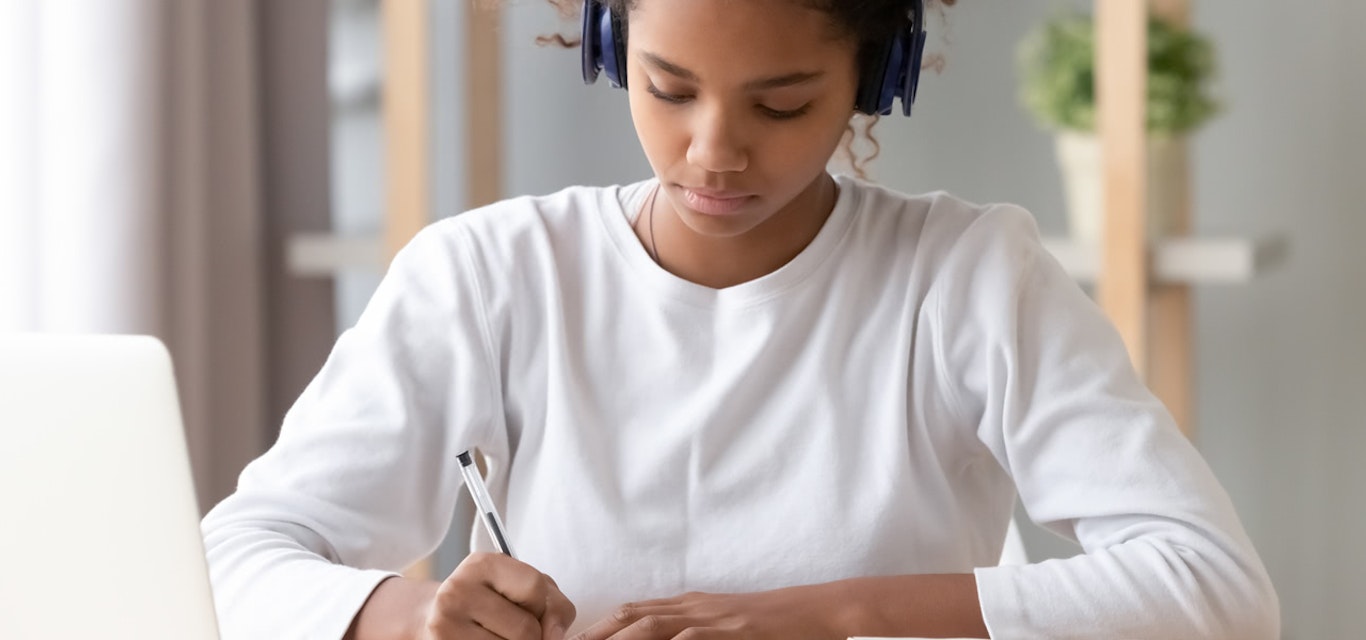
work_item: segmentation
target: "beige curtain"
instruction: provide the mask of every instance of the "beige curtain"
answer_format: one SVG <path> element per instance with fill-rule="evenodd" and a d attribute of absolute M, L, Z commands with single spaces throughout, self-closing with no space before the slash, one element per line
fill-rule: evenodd
<path fill-rule="evenodd" d="M 267 445 L 264 286 L 256 46 L 256 4 L 249 0 L 7 0 L 0 2 L 0 216 L 0 331 L 149 333 L 166 341 L 175 362 L 201 508 L 207 508 L 231 490 L 242 465 Z"/>

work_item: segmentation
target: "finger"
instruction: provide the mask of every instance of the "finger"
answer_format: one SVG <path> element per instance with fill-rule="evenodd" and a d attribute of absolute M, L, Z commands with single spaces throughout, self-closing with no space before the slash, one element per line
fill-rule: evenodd
<path fill-rule="evenodd" d="M 588 628 L 573 637 L 572 640 L 605 640 L 614 634 L 627 626 L 630 622 L 624 622 L 620 620 L 614 614 L 597 621 Z"/>
<path fill-rule="evenodd" d="M 542 573 L 530 565 L 503 554 L 485 553 L 475 553 L 466 558 L 456 570 L 460 571 L 466 568 L 484 584 L 510 601 L 524 608 L 538 619 L 545 613 L 547 600 L 551 586 Z"/>
<path fill-rule="evenodd" d="M 426 640 L 504 640 L 505 639 L 484 628 L 472 622 L 467 621 L 463 623 L 437 626 L 429 625 L 427 629 L 427 634 L 421 637 Z"/>
<path fill-rule="evenodd" d="M 474 640 L 503 640 L 502 638 L 478 624 L 466 609 L 453 609 L 449 600 L 438 601 L 436 610 L 431 613 L 425 623 L 424 632 L 420 637 L 424 640 L 463 640 L 467 638 Z M 461 602 L 468 602 L 469 598 L 462 598 Z M 506 606 L 516 607 L 507 602 Z M 501 596 L 491 596 L 502 600 Z"/>
<path fill-rule="evenodd" d="M 429 626 L 425 631 L 424 635 L 418 636 L 423 640 L 504 640 L 498 636 L 476 625 L 470 624 L 457 627 L 440 627 Z"/>
<path fill-rule="evenodd" d="M 496 636 L 508 640 L 543 640 L 542 628 L 539 620 L 524 608 L 495 593 L 489 593 L 488 597 L 477 599 L 469 604 L 467 609 L 473 621 Z"/>
<path fill-rule="evenodd" d="M 734 632 L 728 632 L 722 629 L 707 627 L 691 627 L 674 636 L 673 640 L 721 640 L 735 637 Z"/>
<path fill-rule="evenodd" d="M 669 640 L 681 634 L 692 635 L 698 621 L 689 616 L 677 615 L 659 615 L 651 614 L 642 617 L 608 637 L 612 640 Z"/>
<path fill-rule="evenodd" d="M 463 581 L 453 581 L 449 580 L 439 589 L 426 625 L 429 637 L 438 639 L 457 638 L 464 639 L 467 632 L 481 638 L 486 632 L 491 637 L 524 640 L 541 640 L 539 621 L 522 607 L 480 582 L 467 580 Z M 484 633 L 472 633 L 476 630 Z"/>
<path fill-rule="evenodd" d="M 647 618 L 651 621 L 646 623 L 647 627 L 657 625 L 662 619 L 679 618 L 679 612 L 675 607 L 666 605 L 645 605 L 633 603 L 628 603 L 620 606 L 613 613 L 598 621 L 586 630 L 575 637 L 575 640 L 605 640 L 609 638 L 616 638 L 618 633 Z"/>
<path fill-rule="evenodd" d="M 576 608 L 558 587 L 554 580 L 547 575 L 543 577 L 549 582 L 550 587 L 547 595 L 544 613 L 541 617 L 541 623 L 543 631 L 542 640 L 562 640 L 566 631 L 576 618 L 577 612 Z"/>
<path fill-rule="evenodd" d="M 630 606 L 638 609 L 643 608 L 677 605 L 701 595 L 699 592 L 689 592 L 668 597 L 637 601 L 629 604 Z"/>

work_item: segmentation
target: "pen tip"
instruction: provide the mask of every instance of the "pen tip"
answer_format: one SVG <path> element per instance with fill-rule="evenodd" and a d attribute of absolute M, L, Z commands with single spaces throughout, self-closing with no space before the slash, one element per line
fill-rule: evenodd
<path fill-rule="evenodd" d="M 458 454 L 457 458 L 461 465 L 468 466 L 473 464 L 473 460 L 470 451 L 466 450 Z"/>

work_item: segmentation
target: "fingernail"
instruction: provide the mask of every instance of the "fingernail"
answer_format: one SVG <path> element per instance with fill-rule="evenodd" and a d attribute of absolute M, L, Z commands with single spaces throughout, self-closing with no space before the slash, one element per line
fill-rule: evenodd
<path fill-rule="evenodd" d="M 550 629 L 550 640 L 564 640 L 566 632 L 566 627 L 557 624 Z"/>

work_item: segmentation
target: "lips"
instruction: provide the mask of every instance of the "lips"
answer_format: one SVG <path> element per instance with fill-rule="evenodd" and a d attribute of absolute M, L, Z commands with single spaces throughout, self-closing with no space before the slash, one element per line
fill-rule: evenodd
<path fill-rule="evenodd" d="M 681 187 L 685 201 L 690 208 L 700 213 L 711 215 L 724 215 L 731 214 L 748 205 L 756 196 L 752 194 L 736 191 L 724 191 L 701 188 Z"/>

